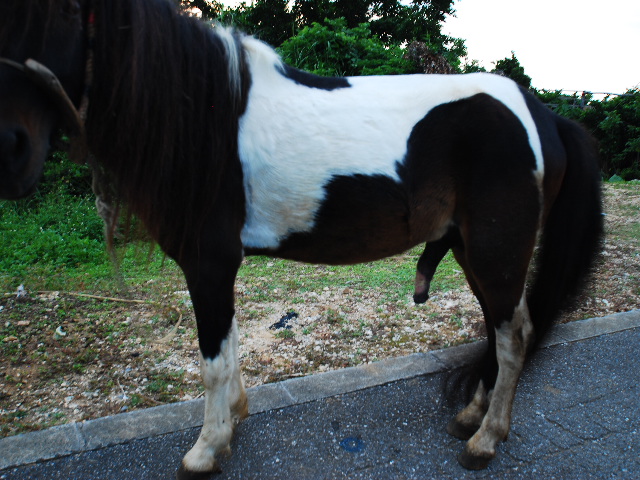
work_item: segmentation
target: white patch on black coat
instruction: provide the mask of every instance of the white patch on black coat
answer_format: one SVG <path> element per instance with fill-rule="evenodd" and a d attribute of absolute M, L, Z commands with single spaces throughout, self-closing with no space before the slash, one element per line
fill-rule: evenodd
<path fill-rule="evenodd" d="M 282 239 L 293 233 L 312 231 L 316 214 L 325 197 L 325 187 L 334 176 L 359 174 L 370 175 L 383 175 L 399 182 L 396 167 L 405 157 L 408 139 L 415 125 L 438 105 L 485 93 L 502 102 L 520 119 L 527 132 L 537 165 L 536 175 L 540 185 L 544 168 L 540 142 L 535 125 L 518 85 L 505 78 L 487 74 L 453 75 L 421 75 L 348 77 L 350 87 L 325 90 L 298 84 L 282 74 L 280 58 L 269 46 L 247 36 L 243 40 L 251 77 L 251 84 L 246 112 L 240 120 L 239 151 L 243 169 L 246 198 L 246 219 L 242 234 L 243 245 L 252 248 L 277 248 Z"/>
<path fill-rule="evenodd" d="M 229 446 L 235 424 L 239 419 L 235 410 L 239 405 L 246 409 L 246 395 L 238 361 L 238 334 L 236 318 L 234 316 L 229 334 L 221 343 L 220 352 L 214 359 L 205 358 L 200 354 L 201 372 L 205 389 L 205 412 L 204 423 L 199 437 L 196 443 L 183 459 L 183 468 L 190 472 L 209 472 L 217 470 L 216 455 L 231 451 Z"/>
<path fill-rule="evenodd" d="M 527 349 L 533 338 L 534 331 L 526 301 L 526 293 L 523 292 L 520 303 L 515 307 L 511 321 L 504 321 L 496 331 L 496 354 L 499 368 L 498 374 L 494 388 L 490 395 L 490 401 L 488 410 L 479 429 L 468 442 L 465 448 L 465 453 L 470 457 L 489 459 L 495 457 L 496 453 L 495 447 L 498 442 L 506 440 L 510 429 L 513 402 L 518 381 L 525 361 Z"/>

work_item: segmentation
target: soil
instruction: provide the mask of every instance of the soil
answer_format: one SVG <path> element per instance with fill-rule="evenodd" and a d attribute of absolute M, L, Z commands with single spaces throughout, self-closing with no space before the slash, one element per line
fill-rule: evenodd
<path fill-rule="evenodd" d="M 198 349 L 194 320 L 184 281 L 172 279 L 171 291 L 159 302 L 148 302 L 145 285 L 130 292 L 135 300 L 98 298 L 67 292 L 29 292 L 21 299 L 14 292 L 0 297 L 0 424 L 2 437 L 62 423 L 85 420 L 165 403 L 192 399 L 204 394 L 199 380 Z M 479 305 L 467 288 L 434 292 L 425 305 L 415 305 L 409 297 L 391 302 L 385 291 L 372 289 L 365 291 L 343 286 L 325 287 L 321 290 L 297 293 L 295 302 L 287 295 L 272 295 L 277 300 L 266 302 L 256 299 L 246 281 L 238 281 L 237 294 L 241 365 L 247 386 L 377 361 L 383 359 L 470 342 L 482 338 L 485 332 Z M 640 250 L 640 185 L 607 186 L 605 190 L 606 240 L 595 273 L 587 291 L 579 297 L 575 307 L 561 317 L 564 322 L 636 309 L 640 303 Z M 269 328 L 281 320 L 289 328 Z"/>

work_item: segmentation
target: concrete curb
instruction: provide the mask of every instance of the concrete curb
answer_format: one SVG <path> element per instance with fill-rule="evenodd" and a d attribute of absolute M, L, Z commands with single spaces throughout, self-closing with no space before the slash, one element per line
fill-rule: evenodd
<path fill-rule="evenodd" d="M 124 443 L 132 440 L 170 433 L 201 426 L 204 413 L 204 399 L 171 404 L 110 416 L 88 421 L 63 425 L 40 431 L 0 439 L 0 470 L 13 467 Z M 255 414 L 415 377 L 454 369 L 468 364 L 485 348 L 486 340 L 447 349 L 389 359 L 366 365 L 342 369 L 255 387 L 248 389 L 250 414 Z M 556 326 L 550 333 L 542 348 L 581 340 L 640 327 L 640 309 L 599 318 L 595 318 Z"/>

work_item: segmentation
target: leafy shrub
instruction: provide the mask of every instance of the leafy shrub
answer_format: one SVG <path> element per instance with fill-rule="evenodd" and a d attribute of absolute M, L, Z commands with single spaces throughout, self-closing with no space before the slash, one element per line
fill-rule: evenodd
<path fill-rule="evenodd" d="M 0 272 L 3 276 L 22 277 L 27 270 L 34 265 L 67 268 L 89 263 L 104 263 L 106 259 L 103 237 L 103 228 L 101 219 L 97 215 L 92 199 L 87 197 L 75 197 L 68 194 L 41 195 L 37 201 L 10 202 L 6 201 L 0 202 Z"/>
<path fill-rule="evenodd" d="M 369 22 L 349 29 L 344 18 L 334 20 L 326 19 L 322 24 L 316 23 L 309 27 L 305 27 L 294 37 L 288 39 L 278 49 L 286 63 L 319 75 L 334 76 L 377 75 L 389 74 L 412 73 L 416 71 L 415 65 L 403 56 L 404 52 L 399 46 L 391 45 L 387 46 L 377 37 L 372 36 Z"/>
<path fill-rule="evenodd" d="M 43 194 L 55 193 L 56 194 L 66 193 L 73 196 L 83 197 L 88 195 L 92 195 L 91 186 L 91 175 L 90 168 L 85 164 L 80 165 L 69 160 L 67 153 L 59 150 L 51 153 L 44 166 L 43 172 L 43 176 L 39 185 L 38 190 Z"/>
<path fill-rule="evenodd" d="M 540 91 L 536 94 L 546 103 L 559 114 L 582 123 L 598 141 L 602 162 L 602 169 L 606 179 L 615 174 L 626 180 L 636 179 L 640 178 L 640 89 L 630 89 L 623 95 L 605 97 L 602 101 L 594 100 L 589 93 L 583 96 L 573 95 L 566 95 L 559 91 Z"/>

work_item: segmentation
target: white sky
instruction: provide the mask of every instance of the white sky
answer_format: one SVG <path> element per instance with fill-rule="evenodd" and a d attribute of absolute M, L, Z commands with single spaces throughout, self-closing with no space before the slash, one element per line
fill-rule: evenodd
<path fill-rule="evenodd" d="M 597 92 L 623 93 L 628 89 L 640 85 L 640 0 L 538 0 L 531 2 L 520 0 L 457 0 L 454 4 L 457 14 L 446 21 L 443 31 L 452 36 L 465 39 L 470 59 L 477 59 L 488 71 L 494 67 L 493 62 L 511 56 L 512 49 L 526 72 L 532 79 L 532 86 L 541 89 L 587 90 Z"/>
<path fill-rule="evenodd" d="M 443 32 L 452 36 L 465 39 L 470 59 L 477 59 L 488 71 L 494 67 L 493 62 L 510 56 L 513 50 L 535 88 L 553 90 L 586 90 L 594 92 L 624 93 L 627 89 L 640 86 L 640 0 L 537 0 L 533 2 L 521 0 L 456 0 L 454 4 L 457 14 L 445 22 Z M 236 5 L 239 0 L 222 0 L 225 5 Z"/>

